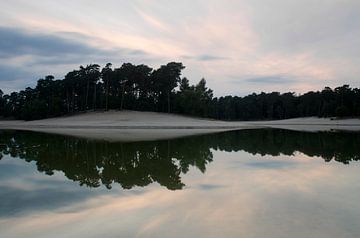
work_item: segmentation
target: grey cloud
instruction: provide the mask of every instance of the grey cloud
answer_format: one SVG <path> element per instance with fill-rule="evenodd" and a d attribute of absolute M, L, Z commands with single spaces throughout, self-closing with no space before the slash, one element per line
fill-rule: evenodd
<path fill-rule="evenodd" d="M 140 50 L 130 50 L 128 53 L 131 55 L 146 55 L 146 53 L 144 51 Z"/>
<path fill-rule="evenodd" d="M 53 56 L 55 55 L 60 56 L 68 54 L 89 54 L 97 52 L 98 50 L 90 47 L 79 42 L 72 41 L 63 37 L 53 35 L 45 34 L 38 34 L 30 33 L 20 29 L 16 29 L 3 27 L 0 27 L 0 36 L 1 34 L 0 43 L 0 58 L 8 58 L 16 56 L 27 55 L 49 56 Z"/>
<path fill-rule="evenodd" d="M 3 81 L 17 80 L 18 79 L 29 77 L 29 75 L 33 75 L 20 67 L 18 68 L 19 67 L 8 66 L 0 64 L 0 82 Z M 0 86 L 1 88 L 1 84 Z"/>
<path fill-rule="evenodd" d="M 71 64 L 80 63 L 84 61 L 92 61 L 96 60 L 103 61 L 109 61 L 121 58 L 144 57 L 144 58 L 149 56 L 142 50 L 122 48 L 114 48 L 109 50 L 99 48 L 92 46 L 87 43 L 91 38 L 82 34 L 74 32 L 59 32 L 55 34 L 35 34 L 22 29 L 9 28 L 5 27 L 0 27 L 0 58 L 5 59 L 26 55 L 31 56 L 31 64 L 43 64 L 47 65 L 62 64 Z"/>
<path fill-rule="evenodd" d="M 217 56 L 212 55 L 208 55 L 204 54 L 206 55 L 201 55 L 196 58 L 197 60 L 202 61 L 213 61 L 224 60 L 228 59 L 227 57 Z"/>
<path fill-rule="evenodd" d="M 11 88 L 23 89 L 25 85 L 30 86 L 34 85 L 38 78 L 51 73 L 57 77 L 62 77 L 66 72 L 75 68 L 82 64 L 95 63 L 103 64 L 110 62 L 117 64 L 125 62 L 151 62 L 156 60 L 142 50 L 116 47 L 109 49 L 104 49 L 93 46 L 88 43 L 92 38 L 91 37 L 80 33 L 72 32 L 40 33 L 36 34 L 23 29 L 18 28 L 0 27 L 0 82 L 12 82 Z M 18 57 L 26 56 L 22 62 L 16 63 Z M 4 83 L 0 84 L 0 88 L 10 87 Z"/>
<path fill-rule="evenodd" d="M 80 40 L 82 41 L 91 40 L 92 38 L 90 36 L 82 34 L 82 33 L 70 31 L 58 31 L 53 34 L 65 37 L 66 39 L 80 41 Z"/>
<path fill-rule="evenodd" d="M 261 76 L 259 77 L 247 78 L 247 79 L 240 81 L 239 79 L 239 82 L 243 82 L 244 81 L 249 83 L 264 84 L 287 84 L 296 82 L 295 80 L 287 77 L 281 76 Z"/>
<path fill-rule="evenodd" d="M 202 54 L 204 55 L 190 56 L 183 56 L 184 59 L 190 59 L 200 61 L 214 61 L 225 60 L 229 59 L 228 57 L 218 56 L 206 54 Z"/>

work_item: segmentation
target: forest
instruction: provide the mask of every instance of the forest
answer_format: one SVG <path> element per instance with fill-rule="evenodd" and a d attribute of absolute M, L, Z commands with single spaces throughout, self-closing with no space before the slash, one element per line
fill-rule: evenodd
<path fill-rule="evenodd" d="M 173 113 L 224 120 L 273 120 L 312 116 L 323 117 L 360 117 L 360 89 L 345 85 L 334 88 L 326 87 L 320 91 L 311 91 L 298 96 L 293 92 L 282 93 L 278 92 L 264 93 L 254 93 L 243 97 L 237 96 L 228 96 L 214 97 L 213 90 L 207 87 L 205 79 L 201 79 L 197 84 L 191 86 L 187 77 L 182 77 L 182 71 L 185 67 L 181 62 L 171 62 L 154 69 L 144 64 L 136 65 L 126 62 L 116 69 L 110 62 L 103 67 L 97 64 L 90 64 L 86 66 L 82 66 L 66 74 L 63 79 L 56 79 L 51 74 L 39 80 L 34 88 L 28 87 L 23 90 L 5 95 L 0 88 L 0 118 L 10 118 L 28 120 L 34 120 L 93 110 L 130 110 L 164 112 Z"/>

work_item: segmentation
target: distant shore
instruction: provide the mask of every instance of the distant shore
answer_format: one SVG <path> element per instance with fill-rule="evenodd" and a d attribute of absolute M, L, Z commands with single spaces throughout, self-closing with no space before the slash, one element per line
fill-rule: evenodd
<path fill-rule="evenodd" d="M 276 128 L 303 131 L 324 131 L 337 130 L 360 131 L 360 119 L 331 120 L 327 118 L 298 118 L 285 120 L 271 121 L 245 121 L 233 122 L 194 118 L 179 115 L 162 113 L 130 111 L 110 111 L 106 112 L 91 112 L 69 116 L 32 121 L 6 120 L 0 121 L 0 129 L 8 129 L 27 130 L 67 135 L 83 137 L 93 139 L 100 139 L 112 141 L 127 141 L 163 139 L 202 134 L 232 130 L 263 128 Z"/>

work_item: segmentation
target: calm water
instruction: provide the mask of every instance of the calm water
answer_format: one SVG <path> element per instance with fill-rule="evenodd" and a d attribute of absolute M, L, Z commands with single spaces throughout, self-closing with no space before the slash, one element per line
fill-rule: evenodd
<path fill-rule="evenodd" d="M 9 131 L 0 131 L 0 238 L 28 237 L 183 237 L 307 237 L 316 238 L 360 237 L 360 133 L 312 133 L 270 130 L 247 130 L 169 140 L 147 142 L 113 143 L 31 132 Z"/>

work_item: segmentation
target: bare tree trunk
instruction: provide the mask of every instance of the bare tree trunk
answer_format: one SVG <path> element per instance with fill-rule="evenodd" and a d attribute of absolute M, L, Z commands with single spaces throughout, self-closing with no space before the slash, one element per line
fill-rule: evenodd
<path fill-rule="evenodd" d="M 96 108 L 96 86 L 97 86 L 95 82 L 94 87 L 94 96 L 93 109 L 95 112 Z"/>
<path fill-rule="evenodd" d="M 109 81 L 107 78 L 105 88 L 105 110 L 108 111 L 108 101 L 109 87 L 109 82 L 107 81 Z"/>
<path fill-rule="evenodd" d="M 88 100 L 89 86 L 89 80 L 87 80 L 86 97 L 85 95 L 85 110 L 87 110 L 88 106 Z"/>
<path fill-rule="evenodd" d="M 122 90 L 121 101 L 120 110 L 123 110 L 123 106 L 124 96 L 124 90 L 125 92 L 124 88 L 125 90 L 125 85 L 122 86 Z"/>
<path fill-rule="evenodd" d="M 71 112 L 70 111 L 70 105 L 69 96 L 69 92 L 68 89 L 66 95 L 67 93 L 66 105 L 67 103 L 67 113 Z"/>
<path fill-rule="evenodd" d="M 72 107 L 71 111 L 73 112 L 75 107 L 75 90 L 73 87 L 72 94 Z"/>
<path fill-rule="evenodd" d="M 168 113 L 170 113 L 170 91 L 168 91 Z"/>

